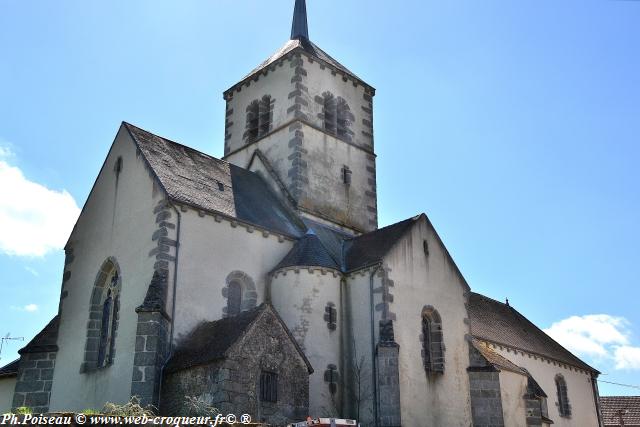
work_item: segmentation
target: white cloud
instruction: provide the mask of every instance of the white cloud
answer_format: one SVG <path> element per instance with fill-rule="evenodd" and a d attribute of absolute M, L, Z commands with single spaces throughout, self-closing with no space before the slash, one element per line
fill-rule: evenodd
<path fill-rule="evenodd" d="M 13 156 L 13 154 L 12 150 L 8 147 L 4 146 L 0 146 L 0 158 L 4 158 Z"/>
<path fill-rule="evenodd" d="M 616 369 L 635 369 L 640 370 L 640 347 L 624 346 L 620 346 L 615 349 L 614 354 L 616 365 L 615 364 Z"/>
<path fill-rule="evenodd" d="M 640 347 L 632 346 L 630 340 L 631 334 L 629 330 L 630 324 L 625 318 L 601 314 L 595 315 L 573 316 L 555 323 L 543 331 L 571 351 L 581 356 L 592 357 L 601 361 L 613 361 L 616 369 L 640 369 Z"/>
<path fill-rule="evenodd" d="M 9 307 L 13 310 L 20 311 L 33 312 L 38 311 L 39 307 L 37 304 L 28 304 L 24 306 L 11 306 Z"/>
<path fill-rule="evenodd" d="M 10 255 L 27 256 L 42 256 L 52 250 L 61 249 L 66 242 L 80 211 L 73 197 L 66 190 L 60 191 L 51 190 L 40 184 L 27 179 L 19 168 L 9 164 L 4 160 L 0 160 L 0 251 Z M 2 153 L 9 153 L 3 149 Z"/>
<path fill-rule="evenodd" d="M 25 305 L 23 309 L 28 312 L 34 312 L 38 310 L 38 306 L 35 304 L 27 304 L 29 305 Z"/>
<path fill-rule="evenodd" d="M 34 269 L 30 267 L 26 266 L 25 265 L 24 269 L 33 275 L 33 276 L 38 277 L 39 277 L 39 273 Z"/>

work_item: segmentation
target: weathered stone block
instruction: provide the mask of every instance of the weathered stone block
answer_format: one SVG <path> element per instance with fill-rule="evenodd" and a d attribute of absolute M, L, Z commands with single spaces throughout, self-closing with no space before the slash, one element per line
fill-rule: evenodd
<path fill-rule="evenodd" d="M 37 406 L 48 407 L 49 401 L 49 392 L 36 392 L 34 393 L 27 393 L 25 399 L 25 406 L 32 407 Z"/>
<path fill-rule="evenodd" d="M 16 383 L 15 390 L 17 392 L 27 393 L 34 392 L 42 391 L 44 388 L 44 382 L 37 380 L 32 380 L 30 381 L 19 381 Z"/>
<path fill-rule="evenodd" d="M 134 359 L 134 365 L 139 366 L 153 366 L 156 362 L 156 353 L 152 352 L 136 352 Z"/>

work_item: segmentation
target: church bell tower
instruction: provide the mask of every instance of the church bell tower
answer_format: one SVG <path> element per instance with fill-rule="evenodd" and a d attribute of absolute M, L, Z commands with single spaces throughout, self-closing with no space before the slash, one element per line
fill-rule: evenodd
<path fill-rule="evenodd" d="M 296 0 L 290 39 L 279 50 L 240 81 L 223 93 L 226 103 L 225 160 L 261 174 L 278 194 L 303 217 L 355 235 L 377 229 L 376 173 L 373 134 L 373 105 L 374 89 L 309 40 L 305 0 Z"/>

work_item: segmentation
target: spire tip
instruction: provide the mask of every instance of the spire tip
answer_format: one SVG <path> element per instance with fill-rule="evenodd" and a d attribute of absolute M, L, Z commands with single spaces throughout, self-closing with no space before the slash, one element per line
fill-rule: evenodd
<path fill-rule="evenodd" d="M 296 0 L 294 10 L 292 26 L 291 37 L 292 40 L 297 39 L 309 39 L 308 32 L 307 16 L 306 7 L 306 0 Z"/>

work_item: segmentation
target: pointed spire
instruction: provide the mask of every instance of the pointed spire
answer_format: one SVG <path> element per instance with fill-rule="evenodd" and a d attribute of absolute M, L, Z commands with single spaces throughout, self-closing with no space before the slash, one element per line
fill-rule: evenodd
<path fill-rule="evenodd" d="M 309 39 L 308 32 L 307 16 L 306 7 L 306 0 L 296 0 L 295 5 L 292 26 L 291 39 Z"/>

